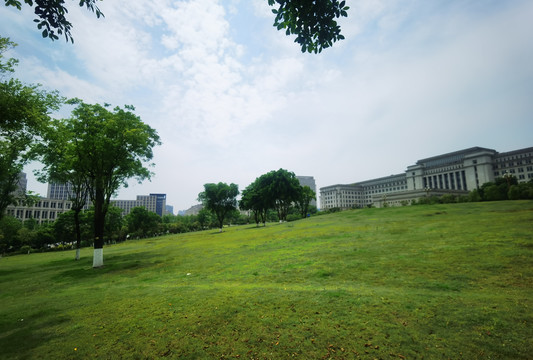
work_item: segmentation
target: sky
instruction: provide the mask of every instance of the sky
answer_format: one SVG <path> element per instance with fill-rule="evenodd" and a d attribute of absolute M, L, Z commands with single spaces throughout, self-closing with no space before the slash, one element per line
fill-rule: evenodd
<path fill-rule="evenodd" d="M 118 190 L 118 199 L 135 199 L 138 194 L 165 193 L 175 213 L 195 205 L 204 183 L 236 183 L 241 191 L 261 175 L 280 168 L 315 178 L 317 188 L 337 184 L 347 184 L 401 173 L 418 160 L 479 145 L 502 152 L 533 146 L 533 2 L 529 0 L 347 0 L 348 16 L 339 21 L 345 38 L 319 54 L 302 53 L 292 37 L 273 28 L 274 16 L 266 0 L 104 0 L 98 4 L 106 18 L 100 18 L 67 0 L 74 44 L 42 38 L 35 25 L 32 10 L 0 7 L 0 36 L 8 37 L 19 45 L 6 55 L 20 59 L 14 76 L 27 83 L 38 83 L 48 90 L 58 90 L 63 96 L 80 98 L 89 103 L 109 103 L 116 106 L 135 105 L 137 115 L 159 133 L 163 145 L 154 148 L 152 181 L 130 182 L 128 187 Z M 27 167 L 28 189 L 46 196 L 46 185 L 39 184 L 31 173 L 41 165 L 33 163 Z"/>

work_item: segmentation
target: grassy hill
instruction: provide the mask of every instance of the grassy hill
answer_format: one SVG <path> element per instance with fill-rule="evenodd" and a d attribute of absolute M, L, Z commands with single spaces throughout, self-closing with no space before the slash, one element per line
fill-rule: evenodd
<path fill-rule="evenodd" d="M 168 236 L 110 246 L 104 249 L 104 268 L 92 269 L 92 249 L 82 249 L 82 260 L 75 263 L 72 251 L 0 258 L 0 359 L 148 358 L 217 359 L 225 358 L 262 359 L 298 358 L 303 359 L 531 359 L 533 350 L 533 201 L 517 201 L 355 210 L 258 228 L 252 225 L 228 228 L 222 233 L 211 231 Z"/>

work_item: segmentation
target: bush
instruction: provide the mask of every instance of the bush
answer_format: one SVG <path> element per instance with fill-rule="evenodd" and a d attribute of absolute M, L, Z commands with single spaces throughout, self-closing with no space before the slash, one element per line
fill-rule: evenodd
<path fill-rule="evenodd" d="M 20 253 L 23 254 L 29 254 L 31 251 L 32 250 L 30 246 L 29 245 L 25 245 L 20 248 Z"/>
<path fill-rule="evenodd" d="M 291 214 L 287 215 L 287 221 L 289 222 L 299 220 L 302 218 L 301 215 L 297 214 Z"/>

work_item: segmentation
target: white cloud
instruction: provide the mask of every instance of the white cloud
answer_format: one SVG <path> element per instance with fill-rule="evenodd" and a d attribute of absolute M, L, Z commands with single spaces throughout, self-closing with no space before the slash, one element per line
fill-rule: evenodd
<path fill-rule="evenodd" d="M 496 2 L 348 0 L 349 18 L 339 19 L 345 39 L 319 55 L 302 54 L 294 39 L 272 27 L 274 17 L 266 0 L 250 2 L 243 0 L 156 0 L 148 2 L 117 0 L 100 3 L 106 18 L 98 19 L 83 9 L 71 8 L 75 44 L 71 45 L 28 36 L 35 33 L 31 11 L 25 23 L 21 17 L 0 19 L 0 31 L 20 43 L 21 75 L 27 82 L 40 82 L 69 96 L 78 96 L 88 101 L 135 105 L 142 119 L 157 129 L 164 143 L 155 151 L 156 175 L 151 183 L 135 184 L 120 194 L 131 199 L 140 193 L 167 192 L 169 203 L 180 209 L 193 205 L 205 182 L 236 182 L 243 188 L 264 172 L 282 167 L 302 175 L 314 175 L 319 186 L 357 181 L 400 172 L 417 159 L 476 145 L 491 147 L 502 151 L 532 145 L 528 136 L 533 130 L 531 122 L 533 83 L 532 3 L 527 1 Z"/>

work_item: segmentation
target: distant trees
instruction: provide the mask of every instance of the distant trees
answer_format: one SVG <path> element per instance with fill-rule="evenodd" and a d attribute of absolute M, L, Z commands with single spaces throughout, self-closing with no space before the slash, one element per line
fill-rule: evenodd
<path fill-rule="evenodd" d="M 244 189 L 239 205 L 242 210 L 248 210 L 252 211 L 256 224 L 262 221 L 265 225 L 269 209 L 276 209 L 279 221 L 286 221 L 291 207 L 297 207 L 302 218 L 308 214 L 310 201 L 315 198 L 315 194 L 308 186 L 302 187 L 299 182 L 294 173 L 283 169 L 279 169 L 260 176 L 254 182 Z"/>
<path fill-rule="evenodd" d="M 228 214 L 237 209 L 237 202 L 236 198 L 239 193 L 238 185 L 232 183 L 230 185 L 220 182 L 218 184 L 210 183 L 204 184 L 204 191 L 198 194 L 198 201 L 200 201 L 206 209 L 212 212 L 217 219 L 220 230 L 222 232 L 224 220 Z"/>
<path fill-rule="evenodd" d="M 162 218 L 157 214 L 153 212 L 149 211 L 143 207 L 134 207 L 126 217 L 127 229 L 129 234 L 135 237 L 143 237 L 154 236 L 160 232 L 160 226 L 162 222 Z"/>
<path fill-rule="evenodd" d="M 517 177 L 510 175 L 496 178 L 494 182 L 489 182 L 484 184 L 478 189 L 474 190 L 471 196 L 477 198 L 482 201 L 516 200 L 521 199 L 533 199 L 533 180 L 528 182 L 518 183 Z"/>
<path fill-rule="evenodd" d="M 503 177 L 498 177 L 492 182 L 485 183 L 478 188 L 471 191 L 466 195 L 456 196 L 458 195 L 448 194 L 440 196 L 433 196 L 421 198 L 412 204 L 456 203 L 463 202 L 498 201 L 507 200 L 533 199 L 533 180 L 519 183 L 517 178 L 510 174 Z"/>

